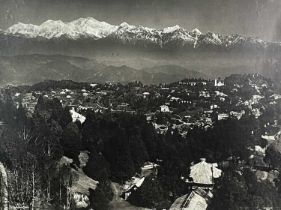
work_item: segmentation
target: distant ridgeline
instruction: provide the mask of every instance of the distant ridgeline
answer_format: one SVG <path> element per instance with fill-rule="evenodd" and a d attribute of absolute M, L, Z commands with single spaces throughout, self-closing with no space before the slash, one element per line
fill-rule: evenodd
<path fill-rule="evenodd" d="M 57 55 L 43 55 L 35 54 L 33 55 L 1 56 L 0 57 L 0 85 L 23 85 L 28 84 L 28 85 L 40 82 L 46 80 L 72 80 L 78 82 L 93 82 L 97 83 L 114 82 L 127 83 L 131 81 L 140 81 L 146 84 L 154 84 L 175 82 L 184 78 L 207 78 L 206 74 L 176 65 L 161 65 L 159 66 L 156 64 L 151 67 L 134 68 L 124 65 L 108 65 L 98 62 L 94 59 Z M 14 72 L 10 72 L 12 68 Z"/>
<path fill-rule="evenodd" d="M 9 84 L 32 84 L 49 79 L 59 80 L 68 79 L 77 81 L 98 82 L 112 81 L 117 82 L 140 81 L 147 84 L 169 83 L 186 78 L 206 78 L 225 77 L 235 73 L 243 74 L 254 73 L 259 73 L 280 82 L 281 76 L 280 57 L 281 43 L 264 41 L 255 37 L 247 37 L 237 34 L 224 35 L 212 32 L 203 33 L 196 29 L 189 31 L 177 25 L 161 29 L 150 28 L 143 26 L 131 25 L 125 22 L 119 25 L 113 25 L 90 18 L 82 18 L 69 22 L 64 22 L 60 20 L 49 20 L 39 25 L 20 23 L 15 24 L 4 31 L 0 30 L 0 85 Z"/>

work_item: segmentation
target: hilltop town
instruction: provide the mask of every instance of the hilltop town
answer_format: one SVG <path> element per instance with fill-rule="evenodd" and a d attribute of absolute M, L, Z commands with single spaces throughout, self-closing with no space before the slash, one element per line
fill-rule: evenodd
<path fill-rule="evenodd" d="M 140 208 L 157 209 L 227 209 L 276 207 L 281 200 L 279 174 L 281 154 L 281 90 L 276 84 L 258 74 L 236 75 L 220 79 L 211 80 L 201 79 L 186 79 L 169 84 L 145 85 L 140 82 L 131 82 L 127 84 L 109 82 L 101 84 L 95 83 L 79 83 L 68 80 L 60 81 L 49 80 L 30 86 L 5 86 L 0 91 L 0 133 L 3 139 L 0 146 L 1 159 L 8 173 L 9 193 L 9 205 L 14 206 L 43 205 L 59 208 L 88 209 L 136 209 Z M 24 164 L 20 161 L 23 156 L 29 157 Z M 18 147 L 29 148 L 23 151 L 17 152 Z M 17 145 L 13 150 L 10 145 Z M 29 190 L 33 193 L 23 193 Z"/>

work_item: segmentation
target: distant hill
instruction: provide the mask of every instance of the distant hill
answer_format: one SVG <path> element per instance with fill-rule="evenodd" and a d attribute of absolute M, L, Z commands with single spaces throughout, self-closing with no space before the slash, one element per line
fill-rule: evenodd
<path fill-rule="evenodd" d="M 3 31 L 0 30 L 0 55 L 4 56 L 27 55 L 39 54 L 50 55 L 80 56 L 95 60 L 97 63 L 109 66 L 127 66 L 136 69 L 153 68 L 156 66 L 180 66 L 190 70 L 199 71 L 212 78 L 219 77 L 223 77 L 236 73 L 240 74 L 257 73 L 263 73 L 263 64 L 267 59 L 280 59 L 281 43 L 275 43 L 264 41 L 254 37 L 247 37 L 237 34 L 224 35 L 213 32 L 202 33 L 196 28 L 193 30 L 189 31 L 177 25 L 161 29 L 150 28 L 148 27 L 131 25 L 127 23 L 123 23 L 119 25 L 112 25 L 90 17 L 88 18 L 82 18 L 68 22 L 64 22 L 60 20 L 50 20 L 46 21 L 40 25 L 18 23 Z M 149 79 L 154 82 L 161 80 L 166 81 L 165 76 L 161 75 L 157 73 Z M 70 69 L 70 75 L 72 75 L 73 69 L 73 65 Z M 81 63 L 78 68 L 83 70 Z M 105 78 L 108 76 L 104 75 L 101 77 Z M 95 68 L 98 72 L 101 69 Z"/>
<path fill-rule="evenodd" d="M 168 83 L 187 78 L 206 78 L 206 75 L 195 71 L 191 71 L 179 66 L 158 66 L 150 68 L 136 69 L 126 66 L 115 66 L 109 65 L 109 66 L 101 64 L 93 60 L 85 58 L 59 55 L 40 55 L 37 54 L 33 55 L 3 56 L 0 56 L 0 85 L 13 84 L 18 85 L 31 84 L 47 80 L 71 80 L 79 82 L 119 82 L 124 83 L 132 81 L 140 81 L 146 84 Z"/>

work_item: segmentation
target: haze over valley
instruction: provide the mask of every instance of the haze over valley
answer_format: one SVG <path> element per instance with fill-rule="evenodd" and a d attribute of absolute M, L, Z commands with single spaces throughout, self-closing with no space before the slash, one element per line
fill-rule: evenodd
<path fill-rule="evenodd" d="M 81 18 L 70 22 L 66 22 L 49 20 L 39 25 L 18 23 L 0 32 L 0 62 L 3 67 L 1 71 L 2 75 L 1 84 L 37 82 L 44 79 L 61 78 L 61 76 L 78 81 L 91 79 L 97 81 L 125 82 L 132 80 L 138 80 L 150 83 L 173 82 L 173 80 L 163 79 L 167 73 L 167 67 L 161 71 L 160 66 L 170 66 L 169 74 L 177 75 L 175 78 L 203 75 L 210 78 L 223 77 L 236 73 L 242 74 L 247 73 L 259 73 L 274 78 L 273 72 L 264 70 L 264 64 L 270 62 L 273 67 L 280 54 L 280 43 L 262 41 L 261 39 L 236 35 L 221 35 L 213 32 L 203 33 L 198 29 L 188 31 L 178 25 L 161 29 L 155 29 L 142 26 L 135 26 L 124 22 L 119 25 L 114 25 L 91 18 Z M 17 78 L 13 78 L 11 65 L 14 65 L 14 72 L 20 72 L 16 64 L 9 62 L 21 57 L 25 64 L 24 68 Z M 59 61 L 53 55 L 60 55 L 65 58 Z M 97 72 L 116 76 L 98 76 Z M 181 69 L 181 74 L 176 70 L 172 72 L 172 65 L 177 69 Z M 35 75 L 25 81 L 24 75 Z M 135 76 L 126 75 L 127 71 L 134 72 Z M 76 67 L 79 71 L 79 75 L 72 72 Z M 81 62 L 72 62 L 80 59 Z"/>

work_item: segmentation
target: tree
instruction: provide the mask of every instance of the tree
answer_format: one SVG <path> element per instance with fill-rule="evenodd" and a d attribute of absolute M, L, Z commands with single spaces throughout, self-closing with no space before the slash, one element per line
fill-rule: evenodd
<path fill-rule="evenodd" d="M 65 108 L 64 108 L 61 114 L 59 121 L 60 124 L 63 129 L 70 123 L 72 122 L 72 118 L 70 112 L 69 113 L 69 108 L 67 107 Z"/>
<path fill-rule="evenodd" d="M 82 139 L 79 128 L 78 127 L 76 123 L 69 123 L 63 131 L 62 136 L 62 138 L 60 142 L 63 147 L 64 151 L 64 153 L 68 156 L 72 158 L 77 158 L 77 157 L 82 149 L 83 149 Z"/>
<path fill-rule="evenodd" d="M 226 209 L 233 210 L 238 210 L 242 208 L 248 207 L 251 205 L 247 202 L 250 200 L 249 197 L 247 185 L 245 180 L 243 176 L 239 175 L 235 170 L 229 169 L 224 174 L 218 181 L 219 182 L 215 184 L 214 193 L 214 197 L 211 202 L 212 203 L 208 206 L 208 210 Z"/>
<path fill-rule="evenodd" d="M 103 153 L 106 159 L 110 164 L 110 168 L 111 174 L 112 179 L 118 182 L 123 182 L 134 175 L 135 171 L 136 171 L 133 160 L 132 155 L 129 144 L 128 139 L 123 129 L 116 129 L 116 131 L 111 131 L 114 132 L 114 137 L 111 137 L 105 144 Z"/>
<path fill-rule="evenodd" d="M 112 183 L 109 181 L 101 181 L 98 186 L 95 190 L 95 191 L 90 190 L 90 199 L 91 207 L 96 210 L 103 210 L 108 209 L 108 205 L 109 203 L 112 199 L 113 195 L 110 183 Z"/>
<path fill-rule="evenodd" d="M 83 169 L 84 172 L 90 177 L 95 180 L 101 181 L 105 181 L 109 179 L 110 175 L 110 166 L 109 164 L 103 156 L 102 154 L 98 153 L 97 152 L 94 148 L 92 148 L 89 157 L 89 159 L 86 166 Z"/>
<path fill-rule="evenodd" d="M 145 178 L 145 180 L 141 187 L 134 191 L 132 191 L 132 193 L 129 198 L 129 202 L 133 204 L 134 205 L 149 208 L 163 209 L 167 209 L 170 205 L 169 197 L 167 192 L 165 192 L 161 185 L 161 183 L 155 177 L 151 176 Z"/>
<path fill-rule="evenodd" d="M 265 159 L 274 167 L 280 170 L 281 168 L 281 140 L 277 140 L 268 146 L 266 150 L 266 157 Z"/>

